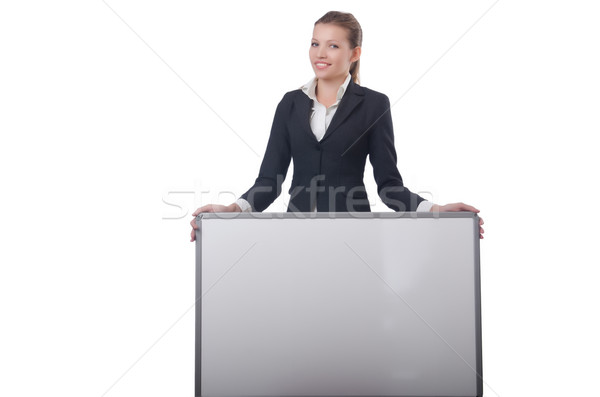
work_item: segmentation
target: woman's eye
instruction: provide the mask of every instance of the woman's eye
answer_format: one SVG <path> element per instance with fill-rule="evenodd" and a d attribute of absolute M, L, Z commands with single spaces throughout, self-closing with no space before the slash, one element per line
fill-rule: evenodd
<path fill-rule="evenodd" d="M 338 45 L 333 44 L 329 46 L 332 48 L 336 48 L 335 49 L 339 48 Z"/>
<path fill-rule="evenodd" d="M 312 47 L 317 47 L 318 45 L 319 44 L 314 42 L 312 43 L 311 44 Z"/>

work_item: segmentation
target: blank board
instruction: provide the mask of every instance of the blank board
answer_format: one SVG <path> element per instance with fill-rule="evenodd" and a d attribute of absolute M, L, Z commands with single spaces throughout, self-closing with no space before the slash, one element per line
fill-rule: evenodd
<path fill-rule="evenodd" d="M 479 218 L 473 213 L 387 213 L 284 213 L 204 214 L 198 217 L 197 253 L 196 358 L 196 396 L 482 396 L 479 261 Z"/>

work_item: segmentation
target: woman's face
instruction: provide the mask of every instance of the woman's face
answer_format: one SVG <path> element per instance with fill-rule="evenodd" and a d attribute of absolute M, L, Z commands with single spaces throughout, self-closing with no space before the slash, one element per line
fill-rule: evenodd
<path fill-rule="evenodd" d="M 340 85 L 348 74 L 351 64 L 360 57 L 360 46 L 353 49 L 350 48 L 350 43 L 347 38 L 348 32 L 342 27 L 332 24 L 328 24 L 318 23 L 314 28 L 309 55 L 310 61 L 317 78 L 321 80 L 329 80 L 334 81 L 341 80 Z"/>

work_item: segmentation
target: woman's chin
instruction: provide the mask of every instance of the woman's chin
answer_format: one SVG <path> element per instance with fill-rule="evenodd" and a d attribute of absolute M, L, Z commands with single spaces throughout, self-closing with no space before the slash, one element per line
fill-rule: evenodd
<path fill-rule="evenodd" d="M 332 75 L 329 71 L 319 70 L 315 70 L 315 76 L 317 79 L 324 80 L 335 80 L 336 76 Z"/>

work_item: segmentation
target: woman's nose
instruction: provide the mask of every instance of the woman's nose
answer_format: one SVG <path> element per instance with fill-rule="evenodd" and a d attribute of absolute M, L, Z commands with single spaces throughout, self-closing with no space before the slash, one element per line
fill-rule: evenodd
<path fill-rule="evenodd" d="M 323 58 L 326 57 L 326 50 L 323 46 L 319 46 L 317 51 L 317 55 L 319 58 Z"/>

